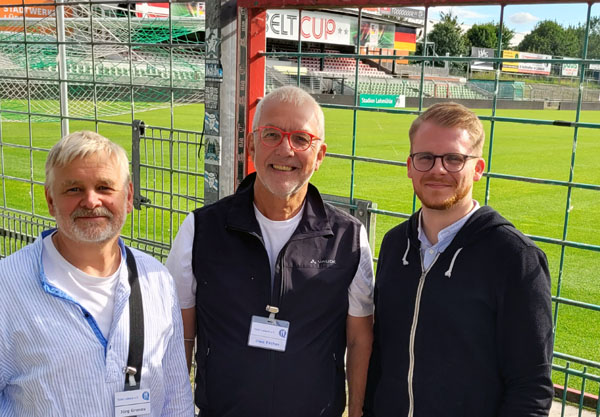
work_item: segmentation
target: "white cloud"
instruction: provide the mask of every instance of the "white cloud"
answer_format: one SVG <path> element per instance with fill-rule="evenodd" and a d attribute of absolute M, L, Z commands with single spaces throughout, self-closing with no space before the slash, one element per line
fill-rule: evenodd
<path fill-rule="evenodd" d="M 476 12 L 474 10 L 463 7 L 451 7 L 444 6 L 440 7 L 431 8 L 436 12 L 451 13 L 459 18 L 459 20 L 464 19 L 485 19 L 490 17 L 489 15 Z"/>
<path fill-rule="evenodd" d="M 512 23 L 515 24 L 527 24 L 535 22 L 539 20 L 539 18 L 527 12 L 520 12 L 511 15 L 508 20 Z"/>

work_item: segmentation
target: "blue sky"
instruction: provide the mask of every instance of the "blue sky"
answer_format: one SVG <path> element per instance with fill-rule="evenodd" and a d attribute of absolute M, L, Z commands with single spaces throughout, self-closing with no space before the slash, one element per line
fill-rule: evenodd
<path fill-rule="evenodd" d="M 526 33 L 532 30 L 535 26 L 537 22 L 548 19 L 556 21 L 565 27 L 585 22 L 587 14 L 587 4 L 569 4 L 516 5 L 510 5 L 505 7 L 504 16 L 504 22 L 511 29 L 521 33 Z M 439 7 L 431 8 L 429 12 L 430 18 L 438 20 L 440 11 L 448 13 L 451 10 L 453 14 L 457 15 L 459 22 L 468 25 L 479 23 L 485 23 L 490 21 L 499 22 L 500 18 L 500 6 L 459 6 L 455 7 Z M 592 7 L 592 15 L 600 15 L 600 4 L 597 4 Z"/>

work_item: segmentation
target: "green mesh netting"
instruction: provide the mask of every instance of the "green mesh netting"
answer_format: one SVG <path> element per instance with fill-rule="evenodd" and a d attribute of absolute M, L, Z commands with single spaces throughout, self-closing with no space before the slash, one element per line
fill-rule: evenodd
<path fill-rule="evenodd" d="M 174 105 L 203 102 L 204 76 L 204 59 L 203 46 L 197 39 L 197 33 L 204 30 L 204 19 L 174 16 L 170 18 L 128 16 L 128 11 L 105 5 L 69 6 L 65 24 L 66 63 L 69 116 L 87 118 L 104 117 L 130 113 L 133 107 L 138 111 L 170 107 L 172 98 Z M 26 121 L 31 116 L 34 121 L 56 120 L 60 113 L 60 99 L 56 19 L 53 13 L 42 19 L 26 18 L 2 19 L 0 26 L 0 114 L 1 120 Z"/>

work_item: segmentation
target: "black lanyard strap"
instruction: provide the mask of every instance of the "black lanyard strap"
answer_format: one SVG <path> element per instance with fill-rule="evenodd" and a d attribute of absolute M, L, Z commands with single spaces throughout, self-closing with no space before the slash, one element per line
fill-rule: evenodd
<path fill-rule="evenodd" d="M 129 390 L 138 389 L 140 385 L 142 369 L 144 344 L 144 321 L 143 304 L 138 276 L 138 272 L 133 253 L 129 248 L 125 247 L 129 282 L 131 290 L 129 301 L 130 323 L 130 328 L 129 351 L 127 365 L 128 369 L 131 367 L 137 369 L 134 375 L 136 386 L 132 387 L 128 382 L 128 375 L 125 376 L 125 390 Z"/>

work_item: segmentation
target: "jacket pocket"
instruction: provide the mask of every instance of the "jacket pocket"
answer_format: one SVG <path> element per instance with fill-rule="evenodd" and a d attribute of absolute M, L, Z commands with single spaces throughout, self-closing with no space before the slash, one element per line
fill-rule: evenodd
<path fill-rule="evenodd" d="M 206 346 L 199 346 L 196 352 L 196 368 L 194 385 L 195 383 L 195 403 L 201 410 L 205 410 L 208 408 L 207 389 L 206 368 L 210 353 L 210 348 L 207 344 Z"/>

